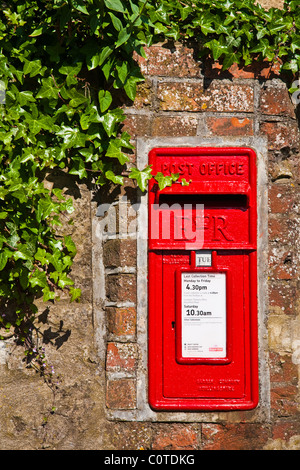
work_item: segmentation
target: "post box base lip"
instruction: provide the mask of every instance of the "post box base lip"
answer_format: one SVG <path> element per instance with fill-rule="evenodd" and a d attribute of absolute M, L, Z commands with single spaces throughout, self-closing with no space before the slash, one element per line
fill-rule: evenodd
<path fill-rule="evenodd" d="M 235 411 L 249 411 L 255 409 L 258 405 L 260 399 L 246 400 L 230 400 L 226 399 L 222 400 L 202 399 L 194 399 L 189 402 L 178 399 L 168 400 L 163 398 L 161 399 L 153 399 L 149 398 L 149 404 L 152 409 L 156 411 L 171 411 L 175 412 L 188 411 Z"/>

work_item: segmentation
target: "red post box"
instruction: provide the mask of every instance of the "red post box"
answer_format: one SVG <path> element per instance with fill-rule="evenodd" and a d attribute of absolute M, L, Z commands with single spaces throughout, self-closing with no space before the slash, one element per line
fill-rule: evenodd
<path fill-rule="evenodd" d="M 257 265 L 257 235 L 256 154 L 251 148 L 154 148 L 149 155 L 149 162 L 153 168 L 153 175 L 160 171 L 165 175 L 180 173 L 179 181 L 161 190 L 153 177 L 149 184 L 149 226 L 148 259 L 149 321 L 148 326 L 149 344 L 149 403 L 154 410 L 246 410 L 256 408 L 258 401 Z"/>

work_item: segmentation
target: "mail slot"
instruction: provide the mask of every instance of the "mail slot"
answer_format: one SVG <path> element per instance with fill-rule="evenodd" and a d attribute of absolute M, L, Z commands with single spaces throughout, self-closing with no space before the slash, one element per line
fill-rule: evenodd
<path fill-rule="evenodd" d="M 153 148 L 148 156 L 154 174 L 160 172 L 167 176 L 173 173 L 179 173 L 179 180 L 162 190 L 153 177 L 149 184 L 148 214 L 148 304 L 149 310 L 148 333 L 149 367 L 149 405 L 156 410 L 247 410 L 255 408 L 258 402 L 257 279 L 257 223 L 256 154 L 251 148 Z"/>

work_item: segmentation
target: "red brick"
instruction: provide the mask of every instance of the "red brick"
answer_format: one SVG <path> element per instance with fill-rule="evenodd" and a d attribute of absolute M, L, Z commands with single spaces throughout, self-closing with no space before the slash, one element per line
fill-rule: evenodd
<path fill-rule="evenodd" d="M 134 379 L 117 379 L 115 380 L 107 380 L 107 387 L 106 404 L 108 408 L 113 409 L 136 409 L 136 383 Z"/>
<path fill-rule="evenodd" d="M 291 280 L 295 278 L 296 272 L 296 268 L 295 255 L 292 250 L 288 247 L 283 247 L 277 244 L 270 244 L 269 249 L 269 275 L 271 279 L 284 280 Z"/>
<path fill-rule="evenodd" d="M 260 109 L 263 114 L 268 115 L 280 115 L 287 116 L 291 117 L 295 119 L 295 110 L 290 98 L 288 90 L 286 86 L 276 86 L 268 84 L 262 88 L 261 92 L 260 101 Z"/>
<path fill-rule="evenodd" d="M 106 371 L 112 371 L 135 372 L 136 365 L 137 359 L 137 348 L 136 344 L 132 343 L 108 343 L 107 347 L 106 366 Z"/>
<path fill-rule="evenodd" d="M 112 334 L 118 336 L 135 335 L 136 331 L 136 309 L 133 307 L 118 308 L 116 307 L 107 307 L 106 312 L 108 324 L 108 331 Z"/>
<path fill-rule="evenodd" d="M 103 258 L 105 267 L 110 267 L 112 268 L 128 266 L 131 267 L 136 265 L 136 242 L 137 241 L 133 240 L 112 239 L 105 242 L 103 246 Z"/>
<path fill-rule="evenodd" d="M 270 213 L 275 214 L 283 214 L 285 215 L 292 210 L 293 206 L 295 202 L 295 197 L 292 186 L 285 184 L 281 184 L 273 184 L 269 186 L 268 196 L 269 198 L 269 209 Z"/>
<path fill-rule="evenodd" d="M 127 114 L 122 126 L 122 131 L 127 131 L 130 135 L 133 138 L 141 136 L 149 136 L 150 134 L 150 124 L 151 120 L 149 115 L 142 114 Z"/>
<path fill-rule="evenodd" d="M 292 362 L 291 356 L 279 354 L 275 352 L 270 351 L 269 355 L 270 377 L 270 381 L 273 387 L 283 383 L 287 385 L 292 385 L 297 386 L 298 380 L 298 370 L 297 365 Z"/>
<path fill-rule="evenodd" d="M 180 77 L 200 77 L 201 72 L 199 63 L 194 58 L 194 50 L 179 44 L 173 47 L 169 47 L 166 45 L 152 45 L 154 46 L 144 48 L 147 58 L 138 57 L 137 60 L 144 75 L 155 76 Z"/>
<path fill-rule="evenodd" d="M 194 425 L 178 424 L 161 424 L 156 427 L 152 447 L 153 450 L 194 450 L 198 448 L 197 437 L 197 432 L 193 426 Z"/>
<path fill-rule="evenodd" d="M 132 274 L 118 274 L 114 275 L 108 275 L 106 278 L 106 284 L 107 300 L 114 302 L 126 302 L 124 301 L 135 302 L 136 300 L 136 276 Z"/>
<path fill-rule="evenodd" d="M 283 441 L 289 440 L 295 436 L 299 436 L 300 434 L 300 420 L 296 418 L 296 419 L 289 421 L 285 421 L 280 420 L 276 422 L 273 423 L 273 429 L 272 427 L 273 433 L 273 439 L 280 439 L 285 440 Z"/>
<path fill-rule="evenodd" d="M 269 431 L 267 426 L 265 427 L 261 424 L 253 424 L 249 423 L 243 424 L 236 423 L 232 424 L 228 423 L 226 425 L 218 424 L 203 423 L 202 426 L 202 450 L 259 450 L 263 449 L 264 445 L 267 441 L 269 436 Z"/>
<path fill-rule="evenodd" d="M 201 82 L 160 82 L 158 85 L 157 95 L 160 102 L 160 110 L 179 111 L 199 111 L 202 109 L 203 99 L 203 86 Z"/>
<path fill-rule="evenodd" d="M 261 125 L 261 133 L 267 135 L 268 141 L 269 149 L 274 150 L 279 150 L 287 146 L 293 149 L 299 150 L 299 131 L 297 125 L 293 123 L 275 122 L 263 122 Z"/>
<path fill-rule="evenodd" d="M 284 385 L 279 384 L 272 387 L 272 385 L 270 394 L 271 398 L 271 409 L 274 416 L 283 417 L 294 416 L 299 415 L 298 387 L 292 384 Z"/>
<path fill-rule="evenodd" d="M 157 95 L 160 102 L 160 109 L 172 111 L 186 111 L 197 112 L 201 111 L 220 112 L 254 112 L 254 94 L 252 86 L 228 83 L 213 82 L 205 91 L 201 82 L 186 82 L 160 82 L 158 85 Z"/>
<path fill-rule="evenodd" d="M 249 85 L 243 85 L 231 83 L 220 83 L 220 81 L 213 81 L 212 83 L 205 92 L 206 97 L 210 98 L 206 101 L 207 107 L 207 111 L 226 112 L 254 112 L 254 89 Z"/>
<path fill-rule="evenodd" d="M 152 125 L 152 136 L 195 136 L 197 131 L 197 125 L 198 121 L 197 118 L 186 116 L 171 117 L 165 116 L 158 116 L 154 118 Z"/>
<path fill-rule="evenodd" d="M 269 285 L 269 303 L 270 309 L 276 312 L 278 309 L 283 312 L 287 315 L 291 315 L 295 314 L 296 310 L 297 294 L 297 289 L 295 285 L 289 281 L 288 282 L 275 280 L 276 281 L 270 280 Z"/>
<path fill-rule="evenodd" d="M 244 135 L 253 135 L 253 120 L 248 118 L 240 118 L 234 117 L 230 118 L 224 117 L 208 117 L 207 120 L 207 125 L 210 132 L 215 135 L 231 135 L 235 136 Z"/>
<path fill-rule="evenodd" d="M 295 235 L 297 232 L 297 222 L 292 219 L 280 215 L 278 216 L 274 216 L 269 218 L 269 226 L 268 224 L 269 232 L 269 241 L 277 241 L 283 244 L 293 244 L 295 239 Z"/>

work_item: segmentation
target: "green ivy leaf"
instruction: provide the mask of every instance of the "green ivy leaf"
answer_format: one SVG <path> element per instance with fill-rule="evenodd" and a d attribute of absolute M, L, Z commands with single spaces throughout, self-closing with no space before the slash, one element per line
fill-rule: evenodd
<path fill-rule="evenodd" d="M 72 286 L 74 283 L 74 281 L 73 281 L 68 277 L 66 273 L 62 273 L 59 277 L 58 284 L 57 282 L 59 288 L 63 289 L 68 286 Z"/>
<path fill-rule="evenodd" d="M 42 86 L 36 96 L 36 98 L 56 99 L 58 98 L 59 90 L 56 86 L 53 79 L 54 78 L 48 77 L 44 79 L 42 79 Z"/>
<path fill-rule="evenodd" d="M 223 69 L 226 70 L 233 64 L 235 63 L 239 63 L 241 55 L 240 53 L 233 52 L 229 52 L 231 53 L 226 54 L 223 61 Z"/>
<path fill-rule="evenodd" d="M 41 27 L 36 29 L 28 36 L 31 37 L 35 37 L 40 36 L 43 32 L 43 27 Z"/>
<path fill-rule="evenodd" d="M 104 113 L 110 106 L 112 102 L 112 96 L 110 92 L 106 90 L 100 90 L 98 94 L 100 107 L 101 112 Z"/>
<path fill-rule="evenodd" d="M 105 61 L 112 53 L 113 52 L 113 48 L 109 46 L 107 46 L 103 48 L 99 56 L 99 58 L 98 65 L 101 66 Z"/>
<path fill-rule="evenodd" d="M 180 175 L 179 174 L 163 175 L 163 173 L 159 172 L 155 175 L 155 179 L 158 183 L 160 191 L 161 190 L 168 186 L 172 186 L 173 182 L 177 181 Z"/>
<path fill-rule="evenodd" d="M 115 175 L 111 170 L 105 172 L 105 177 L 115 183 L 115 184 L 122 185 L 124 181 L 124 177 Z"/>
<path fill-rule="evenodd" d="M 60 130 L 55 134 L 63 138 L 64 146 L 65 148 L 78 147 L 83 147 L 85 144 L 86 136 L 80 132 L 79 128 L 77 127 L 62 126 Z"/>
<path fill-rule="evenodd" d="M 35 269 L 31 274 L 29 277 L 29 283 L 33 289 L 34 288 L 37 287 L 46 288 L 48 287 L 48 283 L 46 275 L 47 274 L 43 271 L 38 270 L 40 269 Z"/>
<path fill-rule="evenodd" d="M 74 157 L 72 167 L 70 168 L 69 173 L 73 175 L 78 175 L 80 179 L 88 177 L 87 176 L 87 172 L 86 170 L 84 161 L 80 158 L 78 157 Z"/>
<path fill-rule="evenodd" d="M 74 8 L 82 13 L 86 15 L 90 14 L 89 13 L 87 9 L 83 0 L 71 0 L 71 2 Z"/>
<path fill-rule="evenodd" d="M 77 249 L 75 244 L 71 237 L 72 236 L 65 236 L 64 238 L 64 242 L 65 246 L 69 252 L 72 256 L 75 256 L 77 252 Z"/>
<path fill-rule="evenodd" d="M 75 288 L 71 286 L 70 289 L 71 298 L 71 302 L 75 301 L 79 301 L 81 296 L 81 289 L 77 288 Z"/>
<path fill-rule="evenodd" d="M 6 247 L 5 249 L 0 251 L 0 271 L 2 271 L 4 269 L 11 254 L 9 250 Z"/>
<path fill-rule="evenodd" d="M 222 44 L 221 42 L 215 39 L 213 39 L 205 44 L 205 46 L 210 48 L 213 54 L 213 58 L 217 61 L 222 55 L 227 53 L 228 52 L 228 48 L 227 45 Z"/>
<path fill-rule="evenodd" d="M 107 8 L 108 8 L 111 10 L 117 11 L 123 13 L 125 12 L 122 2 L 119 0 L 104 0 L 104 2 Z"/>
<path fill-rule="evenodd" d="M 77 77 L 80 72 L 82 68 L 82 63 L 80 62 L 73 66 L 67 65 L 69 66 L 64 65 L 60 67 L 59 72 L 64 75 L 66 75 L 66 82 L 68 86 L 75 85 L 76 85 L 78 81 Z"/>
<path fill-rule="evenodd" d="M 129 157 L 123 153 L 121 149 L 121 145 L 120 141 L 116 139 L 117 140 L 111 141 L 110 141 L 108 149 L 106 153 L 106 156 L 112 158 L 116 158 L 122 165 L 128 161 L 129 161 Z"/>
<path fill-rule="evenodd" d="M 133 78 L 135 77 L 129 77 L 126 82 L 124 86 L 124 89 L 128 97 L 133 101 L 135 100 L 136 95 L 136 91 L 137 81 Z"/>
<path fill-rule="evenodd" d="M 55 203 L 52 201 L 50 197 L 46 198 L 41 198 L 38 202 L 36 213 L 36 218 L 39 223 L 43 220 L 45 220 L 54 210 L 55 212 L 56 207 Z"/>
<path fill-rule="evenodd" d="M 141 170 L 140 170 L 136 168 L 131 168 L 131 171 L 129 175 L 129 178 L 135 179 L 140 189 L 144 192 L 147 188 L 148 181 L 152 178 L 152 167 L 148 165 L 145 169 Z"/>
<path fill-rule="evenodd" d="M 119 32 L 118 39 L 115 45 L 115 48 L 118 48 L 123 44 L 130 38 L 131 34 L 130 29 L 129 31 L 126 27 Z"/>

